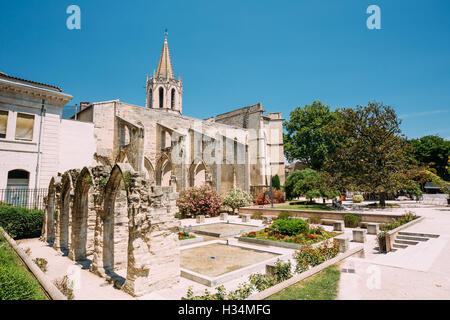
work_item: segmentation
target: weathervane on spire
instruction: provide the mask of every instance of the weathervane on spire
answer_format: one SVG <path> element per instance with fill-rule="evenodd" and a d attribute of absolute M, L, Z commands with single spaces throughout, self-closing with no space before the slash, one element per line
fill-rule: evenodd
<path fill-rule="evenodd" d="M 165 36 L 167 39 L 168 34 L 168 30 L 166 27 L 165 32 Z"/>

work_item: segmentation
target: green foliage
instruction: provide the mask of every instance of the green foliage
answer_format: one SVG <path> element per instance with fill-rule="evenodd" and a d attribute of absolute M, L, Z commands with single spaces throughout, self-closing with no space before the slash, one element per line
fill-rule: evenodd
<path fill-rule="evenodd" d="M 362 195 L 356 194 L 358 195 L 353 195 L 352 200 L 355 203 L 360 203 L 364 201 L 364 197 Z"/>
<path fill-rule="evenodd" d="M 282 282 L 292 277 L 291 266 L 291 262 L 289 261 L 285 262 L 281 261 L 283 260 L 277 259 L 275 266 L 274 275 L 275 278 L 278 283 Z"/>
<path fill-rule="evenodd" d="M 309 229 L 309 226 L 307 222 L 303 220 L 298 218 L 293 218 L 295 219 L 278 219 L 273 222 L 270 227 L 272 231 L 282 235 L 289 236 L 297 235 L 303 233 L 303 232 L 307 233 Z"/>
<path fill-rule="evenodd" d="M 382 224 L 380 227 L 380 230 L 385 231 L 389 231 L 395 229 L 400 226 L 407 223 L 412 221 L 418 218 L 413 212 L 408 212 L 396 219 L 392 219 L 390 222 Z"/>
<path fill-rule="evenodd" d="M 312 169 L 307 168 L 302 170 L 295 170 L 292 174 L 287 177 L 284 188 L 286 193 L 286 198 L 291 199 L 305 195 L 312 203 L 312 199 L 321 197 L 326 198 L 333 198 L 338 195 L 338 192 L 332 189 L 325 179 L 323 174 L 316 171 Z"/>
<path fill-rule="evenodd" d="M 232 189 L 227 192 L 222 202 L 222 205 L 230 208 L 234 211 L 232 212 L 235 213 L 235 210 L 240 208 L 241 207 L 249 206 L 252 205 L 253 201 L 251 195 L 244 191 L 240 189 Z"/>
<path fill-rule="evenodd" d="M 450 197 L 450 183 L 449 183 L 445 181 L 441 178 L 435 174 L 429 171 L 425 171 L 425 173 L 428 178 L 432 183 L 438 186 L 443 193 L 447 193 Z"/>
<path fill-rule="evenodd" d="M 379 248 L 379 251 L 382 252 L 382 253 L 387 251 L 386 244 L 386 231 L 382 231 L 377 234 L 377 240 Z"/>
<path fill-rule="evenodd" d="M 327 125 L 331 122 L 336 119 L 336 114 L 330 110 L 330 106 L 325 106 L 319 101 L 315 101 L 310 105 L 306 105 L 303 107 L 298 107 L 291 111 L 289 120 L 283 123 L 287 133 L 283 135 L 285 155 L 288 161 L 298 160 L 311 166 L 313 169 L 320 170 L 327 159 L 329 154 L 333 152 L 333 140 L 336 138 L 326 130 Z"/>
<path fill-rule="evenodd" d="M 125 171 L 123 174 L 123 179 L 124 185 L 126 189 L 129 189 L 132 181 L 132 173 L 129 171 Z"/>
<path fill-rule="evenodd" d="M 9 245 L 4 237 L 0 234 L 0 300 L 45 300 L 46 297 L 42 291 L 39 284 L 29 272 L 22 265 L 20 260 L 16 255 L 13 249 Z"/>
<path fill-rule="evenodd" d="M 276 175 L 272 177 L 272 186 L 274 189 L 281 190 L 281 186 L 280 179 L 277 173 Z"/>
<path fill-rule="evenodd" d="M 314 224 L 319 224 L 321 223 L 321 219 L 320 215 L 312 215 L 309 219 L 309 223 Z"/>
<path fill-rule="evenodd" d="M 6 206 L 2 205 L 0 207 L 0 225 L 9 235 L 15 239 L 32 238 L 38 237 L 41 235 L 43 220 L 43 210 L 32 210 L 21 207 Z"/>
<path fill-rule="evenodd" d="M 352 214 L 346 214 L 344 217 L 344 223 L 345 227 L 354 228 L 358 227 L 360 222 L 360 217 Z"/>
<path fill-rule="evenodd" d="M 48 261 L 44 258 L 36 258 L 32 261 L 45 273 L 47 271 Z"/>
<path fill-rule="evenodd" d="M 330 266 L 319 273 L 313 276 L 288 287 L 277 293 L 267 298 L 266 300 L 332 300 L 336 298 L 338 294 L 340 275 L 339 265 L 335 264 Z"/>
<path fill-rule="evenodd" d="M 294 255 L 294 259 L 296 260 L 296 273 L 300 273 L 306 271 L 310 268 L 318 265 L 338 255 L 339 251 L 339 245 L 336 240 L 332 242 L 328 241 L 323 244 L 319 246 L 314 247 L 307 245 L 301 247 L 300 250 L 296 251 Z"/>
<path fill-rule="evenodd" d="M 89 185 L 92 185 L 93 184 L 92 179 L 93 178 L 89 175 L 87 175 L 84 179 L 85 183 Z"/>
<path fill-rule="evenodd" d="M 450 165 L 450 141 L 442 138 L 436 135 L 430 135 L 417 139 L 413 139 L 409 141 L 412 146 L 413 152 L 414 157 L 422 164 L 431 168 L 435 170 L 436 174 L 440 177 L 445 180 L 450 180 L 449 163 Z"/>
<path fill-rule="evenodd" d="M 276 284 L 286 280 L 292 277 L 291 268 L 291 262 L 284 262 L 279 259 L 277 259 L 275 271 L 273 276 L 259 273 L 256 273 L 249 276 L 248 282 L 244 282 L 239 284 L 237 289 L 229 292 L 227 292 L 223 285 L 216 288 L 216 293 L 211 293 L 207 288 L 202 295 L 194 295 L 192 288 L 189 286 L 186 296 L 183 300 L 243 300 L 249 297 L 252 293 L 256 291 L 260 292 Z"/>
<path fill-rule="evenodd" d="M 335 151 L 329 158 L 324 167 L 332 178 L 335 185 L 339 185 L 339 189 L 360 190 L 358 191 L 378 193 L 380 197 L 380 204 L 385 205 L 385 193 L 394 192 L 404 187 L 406 177 L 406 173 L 409 169 L 409 145 L 401 133 L 400 125 L 401 121 L 397 116 L 393 108 L 379 103 L 368 103 L 367 107 L 359 106 L 353 109 L 347 108 L 337 110 L 338 118 L 327 127 L 330 133 L 341 138 L 335 141 Z"/>
<path fill-rule="evenodd" d="M 279 219 L 288 219 L 292 217 L 293 215 L 292 213 L 283 211 L 279 213 L 278 218 Z"/>

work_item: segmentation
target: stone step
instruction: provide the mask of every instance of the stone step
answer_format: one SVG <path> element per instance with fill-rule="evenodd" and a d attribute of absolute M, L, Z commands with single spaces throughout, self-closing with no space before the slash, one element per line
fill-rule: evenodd
<path fill-rule="evenodd" d="M 425 237 L 411 236 L 403 235 L 399 235 L 395 238 L 398 239 L 406 240 L 421 241 L 427 241 L 430 239 Z"/>
<path fill-rule="evenodd" d="M 397 240 L 397 239 L 393 242 L 399 244 L 414 245 L 416 245 L 420 242 L 417 241 L 405 240 Z"/>
<path fill-rule="evenodd" d="M 396 244 L 395 242 L 393 245 L 394 248 L 399 248 L 404 249 L 408 247 L 408 245 Z M 391 251 L 393 251 L 392 249 Z"/>
<path fill-rule="evenodd" d="M 400 231 L 399 234 L 400 235 L 415 236 L 431 238 L 437 238 L 440 236 L 436 234 L 419 233 L 411 232 Z"/>

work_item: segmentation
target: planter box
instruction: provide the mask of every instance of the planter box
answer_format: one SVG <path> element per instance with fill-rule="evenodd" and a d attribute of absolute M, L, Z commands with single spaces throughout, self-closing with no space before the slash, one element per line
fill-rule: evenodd
<path fill-rule="evenodd" d="M 201 242 L 203 241 L 203 237 L 199 236 L 194 237 L 196 238 L 192 238 L 181 240 L 179 240 L 180 246 L 186 245 L 194 243 Z"/>

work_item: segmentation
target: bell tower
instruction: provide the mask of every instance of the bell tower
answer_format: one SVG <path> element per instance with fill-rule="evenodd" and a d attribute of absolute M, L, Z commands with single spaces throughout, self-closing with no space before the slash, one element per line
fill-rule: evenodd
<path fill-rule="evenodd" d="M 167 37 L 167 31 L 166 29 L 164 42 L 158 64 L 157 70 L 153 72 L 153 76 L 147 77 L 146 84 L 146 108 L 156 109 L 158 110 L 182 114 L 182 93 L 183 93 L 181 76 L 179 76 L 177 81 L 174 76 Z"/>

